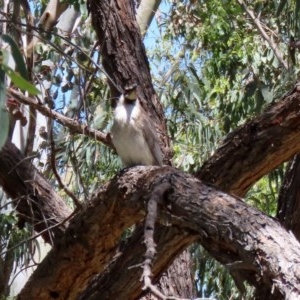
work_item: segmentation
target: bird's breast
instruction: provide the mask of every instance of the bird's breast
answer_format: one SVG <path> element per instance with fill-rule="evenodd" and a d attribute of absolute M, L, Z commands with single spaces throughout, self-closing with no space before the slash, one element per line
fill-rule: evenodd
<path fill-rule="evenodd" d="M 124 164 L 128 166 L 135 165 L 149 165 L 153 164 L 153 158 L 150 150 L 145 138 L 143 131 L 143 125 L 139 119 L 138 120 L 140 111 L 135 107 L 131 108 L 127 108 L 123 106 L 115 108 L 115 116 L 113 125 L 111 131 L 114 145 L 116 149 Z"/>
<path fill-rule="evenodd" d="M 135 106 L 137 105 L 122 105 L 116 107 L 114 113 L 114 121 L 125 126 L 132 124 L 134 124 L 140 113 L 139 109 Z"/>

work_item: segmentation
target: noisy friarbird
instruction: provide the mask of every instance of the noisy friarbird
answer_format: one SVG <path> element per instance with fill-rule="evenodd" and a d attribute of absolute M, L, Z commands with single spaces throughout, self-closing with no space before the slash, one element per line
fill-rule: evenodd
<path fill-rule="evenodd" d="M 163 157 L 155 127 L 151 119 L 141 105 L 140 101 L 137 96 L 136 85 L 129 88 L 126 88 L 123 94 L 118 99 L 114 112 L 114 119 L 111 131 L 111 135 L 113 144 L 124 165 L 128 167 L 140 165 L 163 165 Z"/>

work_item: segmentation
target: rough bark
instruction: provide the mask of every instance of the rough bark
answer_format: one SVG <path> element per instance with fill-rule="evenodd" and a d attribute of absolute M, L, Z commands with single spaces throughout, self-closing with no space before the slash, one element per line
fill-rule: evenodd
<path fill-rule="evenodd" d="M 284 182 L 281 188 L 278 200 L 278 205 L 277 216 L 279 220 L 287 230 L 291 230 L 300 242 L 300 188 L 299 184 L 300 180 L 300 155 L 298 154 L 292 159 L 287 167 L 287 170 Z"/>
<path fill-rule="evenodd" d="M 16 208 L 21 218 L 33 225 L 37 232 L 41 233 L 46 242 L 52 243 L 52 240 L 61 237 L 67 227 L 67 223 L 62 223 L 71 215 L 71 211 L 66 205 L 64 201 L 54 192 L 53 188 L 38 171 L 33 165 L 30 159 L 24 157 L 16 146 L 8 140 L 0 152 L 0 184 L 4 190 L 13 200 Z"/>
<path fill-rule="evenodd" d="M 159 136 L 165 164 L 171 164 L 172 153 L 162 106 L 153 87 L 148 60 L 142 40 L 142 36 L 138 24 L 135 19 L 136 13 L 134 7 L 134 1 L 124 1 L 120 0 L 108 2 L 105 1 L 100 3 L 94 0 L 90 0 L 88 4 L 92 19 L 92 23 L 98 37 L 103 67 L 109 76 L 108 78 L 113 98 L 119 96 L 126 86 L 135 83 L 137 84 L 138 97 L 142 105 L 151 118 L 157 129 Z M 115 100 L 111 104 L 115 106 Z"/>
<path fill-rule="evenodd" d="M 133 252 L 129 244 L 123 248 L 119 248 L 117 244 L 120 233 L 127 226 L 144 218 L 143 208 L 131 208 L 131 201 L 128 208 L 122 207 L 121 216 L 117 215 L 119 206 L 128 198 L 126 193 L 105 206 L 106 214 L 94 215 L 94 212 L 105 209 L 97 201 L 83 213 L 74 220 L 65 237 L 56 246 L 38 269 L 20 296 L 26 299 L 48 299 L 29 295 L 43 295 L 54 298 L 66 297 L 72 299 L 76 292 L 83 290 L 95 273 L 109 270 L 112 260 L 119 263 L 123 260 L 128 263 L 114 273 L 110 273 L 109 277 L 118 278 L 120 289 L 114 291 L 120 300 L 125 288 L 132 289 L 132 294 L 125 299 L 133 299 L 142 295 L 138 272 L 134 269 L 133 276 L 128 276 L 127 265 L 131 265 L 142 261 L 144 251 L 142 247 L 134 250 L 134 255 L 130 257 L 125 255 Z M 237 236 L 240 231 L 235 232 L 237 224 L 232 225 L 230 213 L 220 226 L 216 223 L 210 223 L 213 219 L 206 219 L 196 223 L 202 227 L 193 228 L 192 232 L 189 225 L 185 225 L 190 233 L 186 233 L 179 223 L 175 228 L 161 226 L 157 237 L 159 253 L 153 270 L 155 278 L 159 275 L 181 250 L 199 236 L 203 244 L 214 256 L 233 270 L 242 270 L 242 279 L 248 279 L 251 283 L 259 272 L 258 278 L 262 281 L 253 283 L 262 295 L 268 295 L 273 299 L 279 298 L 282 293 L 276 280 L 288 280 L 282 273 L 274 277 L 278 261 L 271 268 L 270 261 L 274 255 L 275 259 L 282 258 L 265 247 L 269 237 L 270 231 L 264 232 L 260 225 L 264 228 L 275 225 L 275 232 L 278 226 L 275 222 L 260 214 L 251 219 L 249 215 L 255 212 L 245 206 L 247 228 Z M 283 107 L 282 113 L 278 115 L 285 118 L 282 120 L 277 115 L 278 111 L 269 110 L 269 118 L 274 121 L 268 124 L 266 119 L 265 127 L 260 127 L 257 118 L 257 123 L 247 123 L 245 131 L 241 127 L 234 136 L 234 133 L 203 169 L 208 169 L 199 175 L 207 181 L 212 180 L 224 189 L 233 191 L 240 195 L 261 176 L 299 151 L 299 117 L 297 111 L 299 104 L 299 96 L 297 90 L 292 95 L 280 102 Z M 90 1 L 90 7 L 92 14 L 94 27 L 99 25 L 98 37 L 102 42 L 101 49 L 104 59 L 103 64 L 118 88 L 122 88 L 122 84 L 135 82 L 139 83 L 141 99 L 148 110 L 159 124 L 158 129 L 163 133 L 165 126 L 161 124 L 160 112 L 156 112 L 157 99 L 154 95 L 152 86 L 149 86 L 149 74 L 142 71 L 149 66 L 141 58 L 146 56 L 143 51 L 136 51 L 140 46 L 140 39 L 136 34 L 136 26 L 131 22 L 122 24 L 119 17 L 115 14 L 112 6 L 108 7 L 105 12 L 100 9 L 106 5 L 117 5 L 117 11 L 124 15 L 128 11 L 129 1 L 107 2 Z M 252 243 L 242 251 L 235 248 L 245 246 L 245 242 L 252 239 L 259 242 L 255 250 Z M 274 238 L 270 238 L 275 249 L 280 250 L 279 255 L 287 254 L 276 244 L 277 234 Z M 222 211 L 222 206 L 216 206 L 211 217 L 218 217 Z M 228 199 L 226 209 L 230 211 L 232 198 L 223 197 L 218 204 L 223 205 L 222 199 Z M 199 205 L 196 199 L 199 191 L 191 191 L 190 199 Z M 275 281 L 274 295 L 270 296 L 271 279 Z M 125 57 L 137 57 L 130 62 L 130 66 L 125 65 Z M 181 192 L 191 187 L 186 182 L 182 181 Z M 104 192 L 103 197 L 107 200 L 115 191 L 108 189 L 107 199 Z M 243 211 L 238 211 L 240 221 L 244 226 Z M 295 98 L 294 107 L 288 105 L 291 96 Z M 279 231 L 284 238 L 280 241 L 285 244 L 286 231 Z M 182 208 L 186 216 L 195 211 L 192 207 L 188 213 Z M 263 145 L 271 151 L 272 157 L 265 149 L 261 152 Z M 110 28 L 117 24 L 118 30 L 113 32 Z M 212 231 L 213 235 L 208 238 L 204 233 Z M 152 179 L 144 174 L 143 182 Z M 125 31 L 132 31 L 133 35 L 125 36 Z M 242 243 L 236 245 L 230 236 Z M 298 261 L 297 253 L 287 253 L 295 256 L 295 261 Z M 230 212 L 237 218 L 236 212 L 233 208 Z M 137 231 L 137 242 L 142 240 Z M 248 164 L 240 163 L 245 157 Z M 118 94 L 117 89 L 113 88 L 114 95 Z M 208 224 L 214 224 L 215 232 Z M 204 201 L 201 205 L 208 205 L 208 201 Z M 258 233 L 265 233 L 265 237 L 261 237 Z M 159 176 L 165 176 L 162 169 Z M 265 274 L 269 267 L 271 274 Z M 263 132 L 268 129 L 269 136 Z M 47 199 L 50 205 L 53 199 Z M 135 198 L 142 191 L 138 190 Z M 134 202 L 135 207 L 141 202 Z M 58 262 L 57 272 L 54 268 Z M 133 180 L 127 176 L 125 180 Z M 123 214 L 127 212 L 134 215 L 128 215 Z M 39 288 L 45 284 L 44 290 Z M 202 212 L 202 207 L 196 213 Z M 182 220 L 182 215 L 176 222 Z M 257 271 L 260 265 L 262 270 Z M 163 143 L 168 146 L 168 141 Z M 291 287 L 286 287 L 287 292 Z M 26 291 L 31 291 L 27 296 Z M 162 135 L 162 141 L 166 138 Z M 244 178 L 243 182 L 238 178 Z M 116 189 L 123 186 L 115 186 Z M 226 155 L 222 155 L 223 150 Z M 69 286 L 69 291 L 65 290 Z M 258 247 L 263 244 L 262 248 Z"/>
<path fill-rule="evenodd" d="M 137 84 L 137 88 L 138 96 L 144 108 L 150 116 L 157 128 L 160 137 L 161 145 L 165 157 L 164 162 L 170 165 L 171 154 L 169 138 L 167 134 L 167 129 L 162 106 L 153 87 L 151 77 L 149 66 L 139 27 L 135 19 L 135 15 L 134 2 L 121 0 L 100 2 L 96 0 L 89 0 L 88 7 L 91 14 L 93 26 L 97 34 L 99 40 L 102 62 L 104 68 L 109 77 L 108 77 L 113 97 L 117 97 L 123 92 L 126 85 Z"/>
<path fill-rule="evenodd" d="M 230 142 L 224 143 L 221 147 L 212 157 L 209 164 L 204 164 L 201 175 L 206 182 L 213 176 L 209 172 L 210 169 L 221 170 L 218 174 L 218 183 L 224 191 L 229 192 L 233 191 L 239 195 L 243 195 L 246 191 L 245 185 L 236 185 L 236 182 L 240 182 L 240 178 L 247 178 L 247 187 L 249 187 L 257 181 L 257 170 L 260 170 L 259 174 L 262 176 L 270 172 L 272 169 L 281 164 L 287 159 L 286 154 L 290 152 L 285 149 L 292 149 L 291 155 L 300 151 L 300 147 L 299 140 L 300 136 L 299 127 L 300 118 L 297 108 L 300 104 L 300 96 L 296 91 L 287 97 L 282 98 L 274 107 L 270 107 L 261 115 L 249 122 L 256 124 L 261 120 L 276 120 L 285 111 L 283 122 L 284 130 L 279 126 L 278 122 L 271 122 L 264 128 L 260 128 L 259 134 L 255 138 L 256 142 L 250 145 L 246 143 L 247 147 L 237 146 L 233 156 L 232 151 L 235 144 L 235 136 L 239 137 L 242 131 L 245 142 L 253 139 L 253 132 L 248 130 L 249 123 L 245 124 L 245 129 L 239 128 L 231 134 Z M 115 293 L 119 294 L 123 293 L 122 286 L 129 286 L 134 290 L 140 291 L 140 295 L 129 299 L 137 299 L 142 295 L 141 284 L 135 276 L 127 276 L 127 273 L 118 274 L 121 266 L 126 269 L 131 265 L 124 265 L 131 255 L 132 244 L 125 245 L 122 254 L 119 258 L 119 262 L 114 263 L 117 267 L 111 272 L 103 274 L 101 280 L 97 286 L 94 281 L 92 287 L 95 292 L 93 298 L 82 296 L 82 299 L 96 299 L 105 294 L 108 289 L 113 285 Z M 160 265 L 162 259 L 166 267 L 171 264 L 173 255 L 170 256 L 170 248 L 165 249 L 164 244 L 168 242 L 163 237 L 167 232 L 167 228 L 160 228 L 159 232 L 159 236 L 156 241 L 158 248 L 157 260 L 155 261 L 154 269 L 156 264 Z M 260 151 L 262 146 L 270 144 L 270 141 L 278 141 L 279 137 L 283 142 L 277 142 L 275 147 L 271 147 L 273 152 L 271 156 L 267 151 Z M 238 159 L 234 160 L 231 158 L 236 156 L 239 157 L 246 157 L 253 163 L 242 169 L 238 170 L 243 161 Z M 174 233 L 173 243 L 181 243 L 181 239 L 180 234 Z M 139 248 L 135 248 L 135 256 L 140 258 L 144 253 Z M 124 282 L 121 285 L 113 284 L 111 278 L 115 276 L 119 277 L 119 283 Z M 140 236 L 135 239 L 142 241 L 143 236 L 142 232 L 135 234 Z M 241 275 L 235 270 L 233 275 L 237 278 Z M 224 163 L 228 160 L 233 163 L 229 165 Z M 156 270 L 154 273 L 154 279 L 157 275 Z M 227 160 L 222 154 L 226 153 Z M 264 168 L 259 168 L 262 163 Z M 274 156 L 276 163 L 278 164 L 274 165 Z M 205 178 L 202 174 L 208 174 Z M 138 263 L 136 260 L 134 264 Z M 176 250 L 172 247 L 175 252 Z M 217 158 L 222 157 L 222 159 Z"/>
<path fill-rule="evenodd" d="M 171 239 L 173 242 L 174 247 L 169 247 L 168 240 L 164 236 L 169 230 L 170 232 L 166 235 L 172 235 L 172 228 L 162 228 L 159 232 L 159 236 L 157 237 L 158 249 L 159 250 L 153 271 L 154 271 L 154 277 L 158 276 L 174 258 L 179 252 L 193 240 L 195 239 L 195 235 L 191 239 L 183 240 L 187 237 L 183 237 L 181 234 L 175 233 Z M 135 299 L 142 295 L 142 291 L 140 290 L 141 286 L 139 280 L 139 275 L 138 277 L 134 271 L 134 276 L 127 276 L 128 272 L 121 272 L 119 267 L 116 273 L 112 273 L 107 277 L 113 278 L 118 277 L 119 287 L 121 288 L 113 290 L 120 295 L 123 293 L 122 286 L 132 287 L 132 298 L 126 298 L 129 299 Z M 127 246 L 127 252 L 125 251 L 120 253 L 117 247 L 113 252 L 115 256 L 114 262 L 123 252 L 122 257 L 120 261 L 124 260 L 124 264 L 128 260 L 130 261 L 129 265 L 138 263 L 143 254 L 143 249 L 140 250 L 135 248 L 134 255 L 132 255 L 132 246 Z M 260 136 L 261 139 L 266 139 L 265 141 L 261 140 L 259 143 L 255 143 L 253 146 L 255 149 L 255 145 L 267 144 L 267 141 L 275 139 L 278 135 L 277 130 L 271 130 L 269 137 L 262 133 Z M 252 169 L 257 169 L 257 165 L 262 161 L 269 160 L 269 156 L 264 152 L 258 154 L 259 158 L 256 159 L 256 164 L 252 164 Z M 289 97 L 296 98 L 293 94 L 288 97 L 281 100 L 280 102 L 282 107 L 286 105 L 289 106 L 290 101 Z M 278 158 L 282 152 L 283 153 L 286 146 L 285 144 L 280 144 L 280 147 L 275 148 L 278 152 Z M 226 172 L 226 177 L 222 178 L 226 182 L 228 176 L 237 176 L 233 167 L 232 170 L 233 174 L 229 172 Z M 290 115 L 287 110 L 286 119 L 290 120 L 295 117 L 294 110 L 291 111 Z M 251 169 L 248 169 L 248 176 L 255 182 L 255 177 L 251 177 L 252 171 Z M 295 152 L 298 151 L 299 143 L 290 145 L 295 149 Z M 224 145 L 223 148 L 226 153 L 229 153 L 228 160 L 233 155 L 226 150 L 226 145 Z M 267 165 L 270 169 L 265 169 L 266 173 L 270 171 L 273 166 L 271 163 Z M 274 118 L 268 110 L 265 114 L 269 116 L 270 120 Z M 298 129 L 296 125 L 299 121 L 296 117 L 295 122 L 295 126 L 293 126 L 298 133 Z M 104 283 L 102 286 L 104 290 L 108 290 L 106 285 Z M 126 253 L 130 253 L 130 251 L 132 256 L 130 260 Z M 297 140 L 296 136 L 294 140 L 289 140 L 289 143 L 292 143 Z M 180 244 L 180 249 L 176 248 L 176 244 Z M 215 251 L 215 256 L 217 256 L 218 248 Z M 253 273 L 249 272 L 249 276 L 252 277 Z M 287 131 L 282 134 L 289 134 L 289 131 Z M 272 124 L 277 128 L 277 123 Z M 222 164 L 220 164 L 218 168 L 222 168 Z M 101 255 L 97 258 L 101 261 Z M 103 273 L 102 277 L 109 273 Z M 241 148 L 241 151 L 246 150 L 243 148 Z M 285 140 L 284 136 L 280 137 Z M 278 165 L 282 162 L 278 161 Z M 222 186 L 222 182 L 220 179 L 220 183 Z M 218 259 L 222 261 L 222 257 Z M 83 290 L 82 286 L 79 290 Z M 100 289 L 100 293 L 104 291 Z M 94 299 L 92 298 L 84 298 L 87 299 Z M 259 118 L 263 118 L 261 115 Z M 215 162 L 217 165 L 218 161 Z M 72 267 L 69 268 L 72 270 Z M 255 153 L 257 152 L 253 150 Z M 156 265 L 158 266 L 156 269 Z M 242 272 L 244 274 L 246 273 Z"/>
<path fill-rule="evenodd" d="M 233 132 L 229 134 L 214 154 L 202 167 L 195 175 L 206 182 L 210 182 L 224 190 L 228 191 L 239 196 L 243 196 L 251 186 L 255 182 L 270 170 L 275 168 L 283 162 L 289 160 L 291 157 L 299 152 L 300 133 L 300 121 L 299 117 L 300 111 L 300 94 L 296 87 L 291 93 L 283 99 L 267 109 L 261 116 L 250 121 Z"/>
<path fill-rule="evenodd" d="M 224 264 L 231 270 L 239 270 L 240 280 L 247 280 L 256 287 L 259 299 L 296 299 L 300 297 L 300 284 L 298 268 L 300 261 L 300 249 L 299 244 L 293 235 L 282 228 L 280 224 L 257 210 L 248 206 L 240 199 L 226 194 L 204 184 L 192 176 L 169 167 L 136 167 L 128 170 L 117 176 L 103 189 L 94 198 L 86 209 L 72 221 L 63 239 L 53 249 L 37 269 L 17 299 L 76 299 L 78 292 L 88 285 L 88 280 L 93 274 L 103 272 L 110 261 L 116 258 L 119 240 L 122 233 L 127 227 L 142 220 L 145 214 L 145 204 L 151 196 L 153 190 L 161 184 L 168 183 L 170 187 L 164 196 L 164 204 L 161 208 L 160 221 L 182 229 L 186 232 L 186 246 L 198 236 L 202 244 L 213 256 Z M 131 294 L 125 296 L 127 290 L 131 290 L 131 286 L 125 286 L 120 294 L 109 294 L 111 290 L 107 291 L 107 297 L 101 294 L 101 299 L 137 299 Z M 183 245 L 177 245 L 173 243 L 173 247 L 164 246 L 173 254 L 178 253 Z M 136 280 L 141 276 L 141 267 L 136 267 L 134 276 Z M 119 269 L 119 274 L 127 273 L 127 269 Z M 142 256 L 132 262 L 143 262 Z"/>
<path fill-rule="evenodd" d="M 131 238 L 127 241 L 126 245 L 121 244 L 115 253 L 113 261 L 107 267 L 105 271 L 94 278 L 89 284 L 88 288 L 83 291 L 79 298 L 80 300 L 87 299 L 91 300 L 102 299 L 134 299 L 139 299 L 148 292 L 142 290 L 142 283 L 140 280 L 142 271 L 140 266 L 133 268 L 131 267 L 142 263 L 145 251 L 145 247 L 142 242 L 143 238 L 144 228 L 141 224 Z M 196 240 L 197 236 L 192 234 L 188 234 L 177 227 L 166 227 L 158 223 L 155 232 L 155 241 L 160 245 L 157 256 L 163 255 L 163 258 L 153 264 L 153 282 L 158 283 L 166 268 L 176 258 L 178 254 L 185 249 L 187 245 Z M 181 290 L 176 294 L 189 297 L 194 293 L 188 286 L 183 292 L 182 286 L 178 286 Z M 175 249 L 179 251 L 177 254 L 169 249 Z M 179 274 L 188 276 L 185 272 Z M 173 289 L 169 287 L 164 291 Z M 162 284 L 165 284 L 164 279 Z M 139 258 L 137 255 L 141 255 Z M 175 267 L 179 264 L 177 263 Z"/>

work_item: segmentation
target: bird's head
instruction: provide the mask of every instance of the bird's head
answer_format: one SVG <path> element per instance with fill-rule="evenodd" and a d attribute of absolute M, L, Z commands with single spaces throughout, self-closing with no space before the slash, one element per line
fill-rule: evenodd
<path fill-rule="evenodd" d="M 124 96 L 125 100 L 134 101 L 137 99 L 137 84 L 136 84 L 129 86 L 124 89 Z"/>

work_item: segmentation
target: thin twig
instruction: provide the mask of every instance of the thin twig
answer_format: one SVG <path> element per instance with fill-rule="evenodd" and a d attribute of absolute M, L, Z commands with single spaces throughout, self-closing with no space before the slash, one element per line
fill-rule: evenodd
<path fill-rule="evenodd" d="M 60 226 L 62 225 L 71 219 L 78 211 L 76 208 L 67 218 L 62 221 L 47 228 L 41 231 L 37 234 L 20 242 L 12 247 L 1 253 L 0 254 L 1 255 L 3 255 L 12 250 L 18 247 L 24 243 L 31 241 L 37 238 L 42 235 L 46 232 L 50 230 Z"/>
<path fill-rule="evenodd" d="M 273 41 L 268 35 L 261 25 L 259 18 L 254 15 L 253 11 L 248 9 L 248 8 L 243 0 L 237 0 L 237 2 L 241 5 L 244 10 L 249 16 L 253 21 L 258 30 L 270 46 L 274 53 L 277 58 L 286 70 L 288 70 L 288 63 L 284 59 L 281 52 Z"/>
<path fill-rule="evenodd" d="M 34 108 L 40 112 L 43 116 L 49 117 L 55 120 L 59 123 L 69 128 L 72 133 L 82 134 L 86 136 L 92 137 L 97 140 L 101 142 L 112 149 L 114 149 L 111 141 L 108 137 L 108 135 L 102 132 L 89 127 L 86 125 L 80 124 L 79 122 L 65 116 L 52 109 L 51 109 L 44 105 L 39 103 L 38 101 L 30 97 L 26 97 L 21 93 L 16 91 L 12 88 L 8 88 L 7 91 L 8 96 L 14 98 L 20 102 L 28 105 Z"/>
<path fill-rule="evenodd" d="M 50 138 L 51 156 L 51 165 L 53 173 L 58 183 L 60 188 L 64 190 L 67 195 L 72 199 L 77 209 L 82 209 L 82 205 L 78 198 L 74 195 L 74 193 L 69 189 L 67 187 L 62 181 L 60 176 L 58 173 L 56 166 L 56 161 L 55 154 L 56 150 L 55 149 L 55 145 L 53 135 L 53 128 L 51 128 Z"/>
<path fill-rule="evenodd" d="M 80 47 L 75 43 L 74 43 L 67 37 L 65 37 L 52 31 L 46 30 L 39 27 L 33 26 L 20 22 L 16 22 L 15 20 L 11 20 L 8 16 L 7 14 L 3 14 L 0 10 L 0 15 L 2 15 L 7 19 L 5 20 L 0 20 L 0 23 L 8 23 L 17 30 L 21 33 L 23 33 L 27 34 L 27 31 L 20 30 L 20 29 L 15 26 L 17 25 L 28 28 L 32 31 L 35 31 L 39 34 L 30 33 L 32 36 L 37 38 L 43 42 L 49 45 L 54 49 L 60 54 L 67 57 L 73 62 L 80 66 L 82 68 L 87 71 L 90 71 L 85 66 L 80 64 L 79 62 L 74 60 L 71 56 L 68 55 L 62 50 L 48 39 L 46 39 L 42 38 L 41 33 L 48 34 L 46 35 L 50 34 L 61 39 L 67 44 L 73 47 L 77 50 L 84 54 L 87 58 L 93 65 L 99 69 L 99 71 L 105 75 L 119 92 L 122 93 L 122 91 L 113 80 L 109 75 L 100 65 L 95 63 L 91 57 L 87 54 L 85 53 L 84 49 Z"/>
<path fill-rule="evenodd" d="M 156 251 L 156 245 L 154 241 L 154 231 L 157 214 L 157 208 L 158 204 L 162 203 L 164 194 L 170 189 L 170 184 L 166 182 L 157 186 L 152 193 L 151 197 L 148 202 L 147 211 L 147 215 L 145 220 L 144 237 L 144 241 L 146 248 L 145 259 L 143 265 L 143 270 L 142 279 L 144 283 L 143 289 L 146 290 L 148 289 L 152 294 L 159 298 L 163 300 L 189 300 L 191 299 L 180 298 L 172 296 L 167 296 L 160 292 L 156 286 L 152 284 L 151 279 L 152 274 L 151 269 Z"/>

